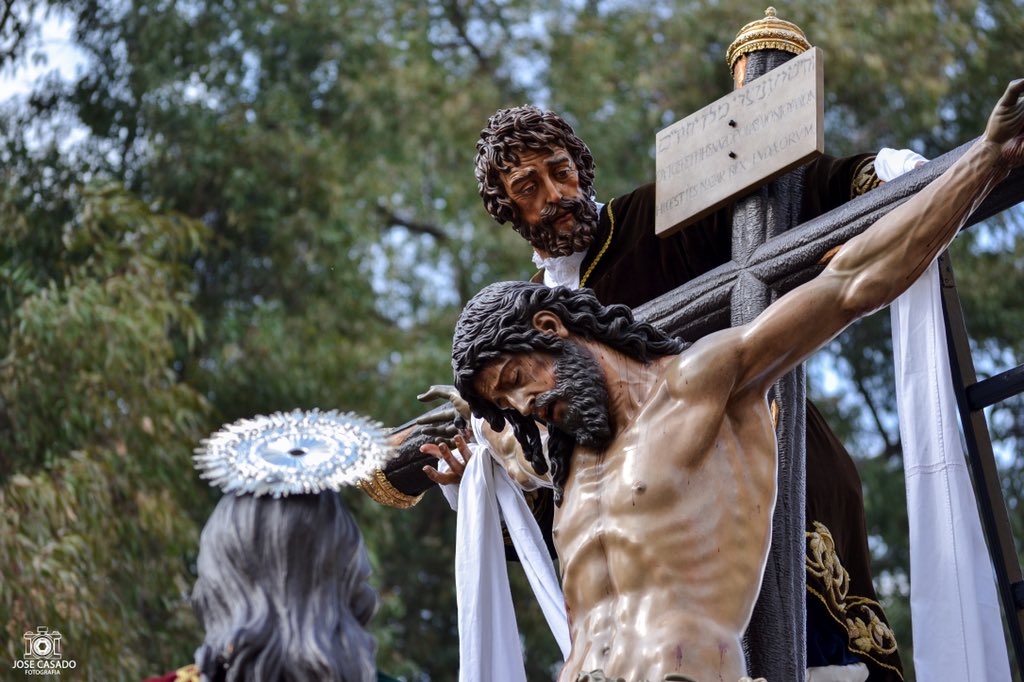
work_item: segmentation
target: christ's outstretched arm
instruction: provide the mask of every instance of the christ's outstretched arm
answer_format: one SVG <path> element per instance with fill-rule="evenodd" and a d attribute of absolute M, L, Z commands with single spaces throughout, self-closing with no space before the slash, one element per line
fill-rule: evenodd
<path fill-rule="evenodd" d="M 1012 81 L 991 115 L 983 137 L 955 164 L 906 203 L 892 211 L 860 235 L 850 240 L 820 275 L 779 299 L 749 324 L 721 333 L 737 342 L 732 351 L 738 364 L 734 392 L 749 390 L 763 392 L 784 373 L 801 362 L 854 321 L 886 305 L 907 289 L 936 257 L 950 244 L 972 211 L 1008 173 L 1010 169 L 1024 162 L 1024 79 Z"/>

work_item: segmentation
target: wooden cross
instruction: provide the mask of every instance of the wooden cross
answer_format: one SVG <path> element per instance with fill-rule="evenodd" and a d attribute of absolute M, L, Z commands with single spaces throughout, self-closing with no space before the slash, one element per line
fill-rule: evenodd
<path fill-rule="evenodd" d="M 732 261 L 636 309 L 636 317 L 690 341 L 722 328 L 749 322 L 777 297 L 817 275 L 837 248 L 917 192 L 967 150 L 969 143 L 878 189 L 797 228 L 803 181 L 802 168 L 791 172 L 735 203 Z M 748 663 L 751 674 L 774 680 L 804 680 L 806 665 L 805 627 L 804 414 L 804 372 L 801 366 L 776 385 L 772 397 L 780 408 L 778 498 L 773 525 L 773 541 L 759 597 L 747 635 Z M 658 188 L 663 210 L 659 210 L 659 234 L 667 234 L 729 201 L 741 188 L 724 191 L 720 188 L 703 205 L 691 206 L 685 216 L 678 210 L 680 202 L 671 198 L 696 195 L 678 184 L 667 190 Z M 1024 200 L 1024 169 L 1018 168 L 980 206 L 966 224 L 974 224 Z M 771 49 L 747 54 L 746 85 L 793 58 L 789 53 Z M 661 170 L 684 162 L 670 161 L 659 165 L 659 182 L 669 175 Z M 717 102 L 705 116 L 722 115 L 723 109 Z M 761 177 L 779 174 L 779 168 L 769 168 Z M 808 152 L 796 164 L 814 156 Z"/>

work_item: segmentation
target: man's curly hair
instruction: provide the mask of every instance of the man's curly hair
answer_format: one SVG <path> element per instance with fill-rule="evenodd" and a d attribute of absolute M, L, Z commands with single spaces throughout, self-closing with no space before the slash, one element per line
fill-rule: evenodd
<path fill-rule="evenodd" d="M 594 160 L 587 145 L 577 136 L 571 126 L 557 114 L 529 105 L 499 110 L 489 119 L 478 140 L 475 171 L 479 192 L 487 210 L 498 223 L 516 222 L 517 210 L 506 191 L 501 176 L 520 162 L 520 154 L 525 151 L 549 151 L 555 148 L 564 148 L 569 154 L 578 173 L 579 184 L 582 195 L 594 200 Z"/>
<path fill-rule="evenodd" d="M 549 311 L 558 316 L 568 331 L 585 339 L 602 343 L 645 364 L 656 357 L 678 354 L 687 346 L 682 341 L 670 337 L 652 325 L 636 321 L 630 309 L 623 305 L 603 306 L 590 289 L 549 288 L 543 285 L 526 282 L 501 282 L 487 286 L 471 299 L 463 309 L 455 328 L 452 356 L 455 386 L 476 415 L 486 420 L 493 429 L 500 432 L 507 420 L 536 473 L 543 475 L 548 470 L 536 422 L 511 409 L 502 410 L 486 399 L 476 390 L 475 379 L 478 372 L 504 354 L 543 352 L 560 354 L 564 341 L 557 336 L 539 331 L 532 325 L 533 316 L 540 311 Z M 575 446 L 574 437 L 549 424 L 548 454 L 556 503 L 560 503 L 562 490 L 567 479 L 569 458 Z"/>

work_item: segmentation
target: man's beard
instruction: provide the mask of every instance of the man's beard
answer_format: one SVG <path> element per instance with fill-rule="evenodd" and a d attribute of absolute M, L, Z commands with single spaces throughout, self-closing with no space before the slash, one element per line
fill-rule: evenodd
<path fill-rule="evenodd" d="M 542 211 L 539 223 L 530 224 L 517 218 L 513 223 L 514 229 L 526 239 L 532 246 L 553 256 L 565 256 L 588 249 L 594 240 L 597 228 L 598 218 L 596 205 L 590 198 L 571 198 L 565 197 L 557 204 L 550 204 Z M 565 211 L 569 211 L 574 217 L 573 229 L 567 233 L 559 233 L 553 223 L 555 218 Z"/>
<path fill-rule="evenodd" d="M 566 341 L 554 365 L 555 388 L 539 396 L 535 404 L 535 413 L 541 411 L 559 401 L 562 408 L 558 423 L 551 425 L 574 438 L 577 444 L 598 450 L 604 450 L 610 442 L 612 436 L 608 404 L 609 398 L 604 374 L 596 360 L 588 349 L 574 342 Z"/>

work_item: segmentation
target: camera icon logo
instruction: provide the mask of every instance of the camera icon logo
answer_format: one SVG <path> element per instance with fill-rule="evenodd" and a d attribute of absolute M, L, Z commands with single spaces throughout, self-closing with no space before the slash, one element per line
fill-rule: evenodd
<path fill-rule="evenodd" d="M 36 631 L 26 631 L 23 637 L 25 645 L 25 657 L 40 659 L 59 659 L 61 655 L 60 645 L 62 634 L 58 631 L 51 631 L 45 626 L 38 626 Z"/>

